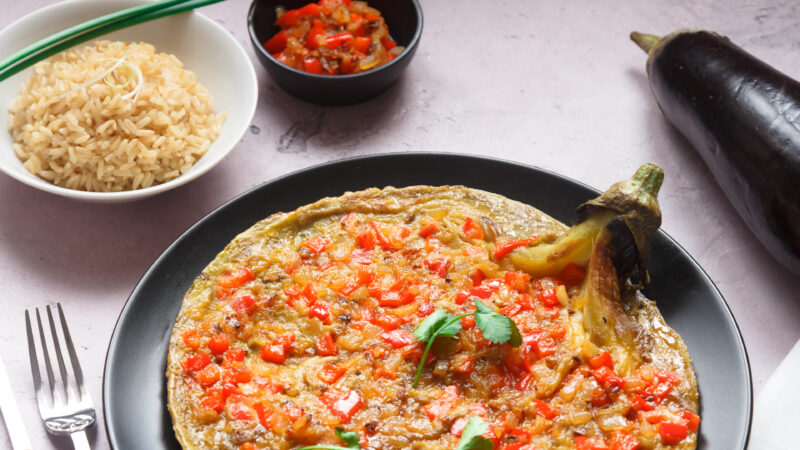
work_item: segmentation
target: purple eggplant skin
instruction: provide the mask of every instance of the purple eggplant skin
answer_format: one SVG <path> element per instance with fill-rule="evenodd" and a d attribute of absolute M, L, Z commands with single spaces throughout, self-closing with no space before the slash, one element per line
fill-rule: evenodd
<path fill-rule="evenodd" d="M 777 260 L 794 273 L 800 275 L 800 82 L 787 76 L 733 44 L 728 38 L 706 31 L 679 31 L 663 38 L 633 32 L 630 37 L 649 54 L 647 69 L 652 91 L 664 115 L 689 141 L 700 155 L 729 200 L 755 236 Z"/>

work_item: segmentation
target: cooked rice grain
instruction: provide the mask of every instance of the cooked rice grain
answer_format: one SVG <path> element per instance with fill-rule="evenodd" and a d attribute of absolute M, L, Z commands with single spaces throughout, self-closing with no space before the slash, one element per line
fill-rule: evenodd
<path fill-rule="evenodd" d="M 225 114 L 214 115 L 213 100 L 206 88 L 197 82 L 193 73 L 182 69 L 182 64 L 173 54 L 157 53 L 151 44 L 99 41 L 90 46 L 63 52 L 34 66 L 34 74 L 23 87 L 21 93 L 11 105 L 8 128 L 14 140 L 13 149 L 28 171 L 59 186 L 78 190 L 108 192 L 140 189 L 166 182 L 188 171 L 218 136 Z M 102 79 L 84 87 L 80 87 L 108 70 L 122 57 L 140 68 L 144 78 L 141 90 L 136 97 L 125 98 L 135 87 L 137 78 L 120 66 L 113 73 L 121 76 L 114 87 Z M 120 87 L 126 75 L 134 79 L 132 83 Z"/>

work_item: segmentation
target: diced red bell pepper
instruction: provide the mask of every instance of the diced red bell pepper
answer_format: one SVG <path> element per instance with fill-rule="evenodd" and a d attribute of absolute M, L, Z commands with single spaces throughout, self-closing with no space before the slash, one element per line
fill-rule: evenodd
<path fill-rule="evenodd" d="M 686 424 L 676 423 L 667 421 L 663 421 L 656 425 L 656 426 L 663 442 L 668 445 L 677 445 L 688 436 L 688 427 Z"/>
<path fill-rule="evenodd" d="M 377 245 L 377 240 L 374 233 L 371 229 L 364 227 L 357 233 L 357 239 L 361 247 L 366 250 L 371 250 Z"/>
<path fill-rule="evenodd" d="M 479 286 L 486 278 L 485 274 L 480 269 L 476 269 L 470 274 L 470 278 L 472 282 L 472 286 L 475 287 Z"/>
<path fill-rule="evenodd" d="M 570 286 L 580 284 L 584 280 L 586 273 L 585 269 L 582 267 L 570 262 L 562 270 L 557 277 L 562 280 L 565 284 Z"/>
<path fill-rule="evenodd" d="M 199 348 L 201 344 L 198 334 L 196 329 L 191 329 L 183 332 L 181 336 L 184 343 L 188 348 L 195 350 Z"/>
<path fill-rule="evenodd" d="M 641 447 L 638 439 L 632 435 L 624 432 L 619 431 L 615 431 L 612 436 L 610 442 L 610 450 L 637 450 Z"/>
<path fill-rule="evenodd" d="M 351 262 L 352 262 L 364 265 L 370 265 L 373 261 L 373 253 L 370 251 L 362 249 L 355 249 L 350 253 L 350 258 Z"/>
<path fill-rule="evenodd" d="M 286 355 L 287 351 L 283 345 L 274 343 L 266 345 L 261 348 L 260 355 L 263 360 L 277 364 L 283 364 L 287 359 Z"/>
<path fill-rule="evenodd" d="M 336 355 L 337 351 L 334 339 L 332 333 L 329 332 L 324 335 L 318 338 L 315 343 L 316 345 L 316 354 L 320 356 L 331 356 Z"/>
<path fill-rule="evenodd" d="M 330 245 L 330 241 L 320 236 L 314 236 L 300 245 L 307 249 L 314 254 L 318 254 L 326 250 L 329 245 Z"/>
<path fill-rule="evenodd" d="M 517 444 L 522 445 L 526 444 L 530 441 L 531 435 L 529 432 L 520 428 L 515 428 L 506 432 L 505 438 Z M 507 449 L 508 445 L 504 448 Z"/>
<path fill-rule="evenodd" d="M 400 329 L 395 330 L 387 331 L 380 334 L 380 337 L 394 348 L 401 348 L 413 343 L 417 340 L 408 332 L 404 330 Z"/>
<path fill-rule="evenodd" d="M 330 311 L 330 306 L 328 303 L 321 301 L 317 301 L 310 307 L 308 315 L 313 318 L 317 318 L 325 324 L 329 324 L 331 312 Z"/>
<path fill-rule="evenodd" d="M 392 247 L 389 241 L 383 233 L 378 223 L 373 221 L 369 223 L 369 225 L 373 232 L 378 244 L 384 249 L 389 249 Z"/>
<path fill-rule="evenodd" d="M 463 354 L 460 354 L 454 358 L 452 371 L 463 375 L 467 375 L 471 373 L 474 369 L 475 363 L 475 358 L 471 356 Z"/>
<path fill-rule="evenodd" d="M 199 371 L 206 367 L 211 362 L 209 354 L 204 353 L 197 353 L 186 358 L 181 364 L 182 367 L 185 372 L 190 373 Z"/>
<path fill-rule="evenodd" d="M 255 409 L 259 421 L 266 429 L 276 433 L 282 433 L 287 429 L 289 424 L 295 420 L 289 414 L 291 408 L 289 407 L 285 410 L 274 407 L 263 402 L 260 402 L 253 405 L 253 409 Z M 290 406 L 296 408 L 295 404 Z"/>
<path fill-rule="evenodd" d="M 234 367 L 226 369 L 222 377 L 224 381 L 234 384 L 238 384 L 250 382 L 253 377 L 253 374 L 249 369 L 245 368 Z"/>
<path fill-rule="evenodd" d="M 387 37 L 381 38 L 381 42 L 385 50 L 388 51 L 397 46 L 396 42 L 391 39 Z"/>
<path fill-rule="evenodd" d="M 211 386 L 221 379 L 221 375 L 219 367 L 215 364 L 209 364 L 204 368 L 194 374 L 194 379 L 200 384 L 205 387 Z"/>
<path fill-rule="evenodd" d="M 429 419 L 433 421 L 444 416 L 452 410 L 456 405 L 459 393 L 457 386 L 451 385 L 444 389 L 444 392 L 438 397 L 425 406 L 425 412 Z"/>
<path fill-rule="evenodd" d="M 699 415 L 686 411 L 682 413 L 682 417 L 687 421 L 687 425 L 690 431 L 695 432 L 698 430 L 700 419 Z"/>
<path fill-rule="evenodd" d="M 445 278 L 448 269 L 451 263 L 450 257 L 444 257 L 442 258 L 436 258 L 426 259 L 422 262 L 431 272 L 435 274 L 441 278 Z"/>
<path fill-rule="evenodd" d="M 288 352 L 292 349 L 295 339 L 295 335 L 291 333 L 286 333 L 276 337 L 273 343 L 280 345 Z"/>
<path fill-rule="evenodd" d="M 414 295 L 407 293 L 403 293 L 396 291 L 388 291 L 379 293 L 378 304 L 383 307 L 396 307 L 408 304 L 414 301 Z"/>
<path fill-rule="evenodd" d="M 353 35 L 348 32 L 344 32 L 331 35 L 326 37 L 325 39 L 327 47 L 333 49 L 337 48 L 342 45 L 353 40 Z"/>
<path fill-rule="evenodd" d="M 225 398 L 222 393 L 220 388 L 215 390 L 212 388 L 206 391 L 206 393 L 200 403 L 201 409 L 211 410 L 219 412 L 225 408 Z"/>
<path fill-rule="evenodd" d="M 605 443 L 601 438 L 588 438 L 585 436 L 576 436 L 574 439 L 575 446 L 575 450 L 609 450 L 608 446 Z"/>
<path fill-rule="evenodd" d="M 531 332 L 523 336 L 524 351 L 534 350 L 533 351 L 537 359 L 540 359 L 555 354 L 557 348 L 557 344 L 547 333 L 542 330 L 532 330 Z"/>
<path fill-rule="evenodd" d="M 269 430 L 271 428 L 268 422 L 269 417 L 273 411 L 273 409 L 271 406 L 267 406 L 264 402 L 258 402 L 253 405 L 258 417 L 260 424 Z"/>
<path fill-rule="evenodd" d="M 224 363 L 227 365 L 235 365 L 235 363 L 244 361 L 245 355 L 243 348 L 230 348 L 225 352 L 224 357 Z"/>
<path fill-rule="evenodd" d="M 312 57 L 308 57 L 303 60 L 304 64 L 304 70 L 309 73 L 316 74 L 322 74 L 322 66 L 319 59 Z"/>
<path fill-rule="evenodd" d="M 387 314 L 380 314 L 370 321 L 380 326 L 385 330 L 393 330 L 399 327 L 402 321 L 399 317 L 393 315 Z"/>
<path fill-rule="evenodd" d="M 292 307 L 294 307 L 294 302 L 299 299 L 304 299 L 307 305 L 313 304 L 318 298 L 312 282 L 308 282 L 301 290 L 297 284 L 283 290 L 287 297 L 287 304 Z"/>
<path fill-rule="evenodd" d="M 504 274 L 504 279 L 506 284 L 511 288 L 520 291 L 526 290 L 529 284 L 530 280 L 530 275 L 526 274 L 522 272 L 514 271 L 509 271 Z"/>
<path fill-rule="evenodd" d="M 617 376 L 613 369 L 609 369 L 607 366 L 603 366 L 598 369 L 592 371 L 592 374 L 596 380 L 606 388 L 614 387 L 618 387 L 620 388 L 624 387 L 625 382 L 623 378 Z"/>
<path fill-rule="evenodd" d="M 363 402 L 360 394 L 355 391 L 350 391 L 335 402 L 331 408 L 332 413 L 336 416 L 340 418 L 342 422 L 348 422 L 361 406 Z"/>
<path fill-rule="evenodd" d="M 327 384 L 331 384 L 335 382 L 345 373 L 345 369 L 337 365 L 331 364 L 327 364 L 322 367 L 322 369 L 318 372 L 317 376 L 320 380 Z"/>
<path fill-rule="evenodd" d="M 466 329 L 470 329 L 475 327 L 475 318 L 474 314 L 469 316 L 463 317 L 460 321 L 462 327 Z"/>
<path fill-rule="evenodd" d="M 531 244 L 538 240 L 538 236 L 534 236 L 528 239 L 510 241 L 503 244 L 497 244 L 494 248 L 494 252 L 493 252 L 495 259 L 500 259 L 515 249 L 519 247 L 523 247 Z"/>
<path fill-rule="evenodd" d="M 436 222 L 432 221 L 426 224 L 422 227 L 418 233 L 419 237 L 425 238 L 438 232 L 439 228 Z M 354 47 L 358 50 L 365 54 L 368 49 L 370 44 L 370 39 L 365 37 L 360 37 L 355 39 L 354 43 Z M 364 50 L 360 49 L 360 47 L 364 47 Z"/>
<path fill-rule="evenodd" d="M 522 306 L 518 303 L 510 303 L 498 311 L 502 314 L 508 317 L 512 317 L 518 314 L 522 310 Z"/>
<path fill-rule="evenodd" d="M 454 421 L 451 427 L 450 432 L 453 436 L 460 437 L 468 421 L 468 417 L 461 417 Z"/>
<path fill-rule="evenodd" d="M 271 54 L 280 53 L 286 48 L 288 40 L 288 35 L 286 31 L 282 30 L 276 34 L 265 43 L 264 46 L 267 52 Z"/>
<path fill-rule="evenodd" d="M 248 293 L 243 293 L 233 298 L 230 302 L 231 307 L 234 311 L 238 313 L 251 314 L 255 312 L 257 308 L 256 306 L 257 300 L 252 294 Z"/>
<path fill-rule="evenodd" d="M 352 417 L 358 410 L 362 406 L 363 402 L 361 395 L 356 391 L 352 391 L 342 392 L 335 389 L 329 389 L 324 392 L 320 398 L 321 402 L 327 406 L 333 415 L 340 419 L 342 423 L 349 422 Z"/>
<path fill-rule="evenodd" d="M 645 399 L 638 395 L 629 395 L 628 398 L 631 403 L 632 407 L 635 411 L 648 411 L 652 410 L 654 406 L 647 402 Z"/>
<path fill-rule="evenodd" d="M 254 274 L 246 267 L 241 267 L 225 274 L 218 278 L 217 283 L 219 286 L 227 289 L 234 289 L 242 286 L 248 282 L 254 280 L 255 278 Z"/>
<path fill-rule="evenodd" d="M 228 350 L 229 344 L 229 339 L 227 335 L 223 334 L 218 334 L 211 337 L 208 342 L 207 346 L 211 352 L 218 355 L 223 353 Z"/>
<path fill-rule="evenodd" d="M 589 364 L 591 369 L 595 370 L 605 366 L 612 370 L 614 369 L 613 360 L 609 352 L 603 351 L 589 360 Z"/>
<path fill-rule="evenodd" d="M 551 406 L 547 403 L 538 399 L 534 399 L 537 406 L 537 414 L 540 415 L 546 419 L 551 420 L 555 418 L 559 414 L 553 410 Z"/>
<path fill-rule="evenodd" d="M 339 66 L 339 70 L 341 74 L 351 74 L 355 72 L 356 66 L 356 60 L 350 55 L 344 55 L 341 61 Z"/>
<path fill-rule="evenodd" d="M 557 306 L 561 306 L 561 304 L 556 293 L 556 289 L 554 288 L 547 289 L 541 290 L 537 293 L 537 297 L 545 306 L 552 307 Z"/>
<path fill-rule="evenodd" d="M 482 282 L 481 285 L 465 290 L 459 291 L 454 300 L 458 304 L 462 304 L 472 297 L 477 297 L 484 300 L 490 298 L 493 293 L 498 291 L 500 286 L 501 280 L 492 280 L 487 282 Z"/>
<path fill-rule="evenodd" d="M 319 16 L 321 12 L 321 9 L 319 5 L 315 3 L 311 3 L 301 8 L 287 11 L 276 20 L 276 24 L 283 29 L 294 27 L 303 16 Z"/>
<path fill-rule="evenodd" d="M 475 240 L 484 240 L 484 235 L 483 231 L 481 227 L 475 220 L 468 216 L 462 226 L 462 231 L 465 236 L 470 239 Z"/>

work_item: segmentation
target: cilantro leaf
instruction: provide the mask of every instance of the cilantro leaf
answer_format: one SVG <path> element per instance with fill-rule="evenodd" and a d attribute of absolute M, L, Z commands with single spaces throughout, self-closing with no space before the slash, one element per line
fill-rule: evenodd
<path fill-rule="evenodd" d="M 440 308 L 436 310 L 419 324 L 413 333 L 414 337 L 420 341 L 425 342 L 432 338 L 434 335 L 439 336 L 454 337 L 461 329 L 460 322 L 456 322 L 449 325 L 443 329 L 439 329 L 444 325 L 455 317 L 446 312 L 445 310 Z"/>
<path fill-rule="evenodd" d="M 342 426 L 335 426 L 335 433 L 338 437 L 344 441 L 346 446 L 345 448 L 348 449 L 361 450 L 360 437 L 358 433 L 354 431 L 345 431 Z"/>
<path fill-rule="evenodd" d="M 480 436 L 489 430 L 488 424 L 482 419 L 478 417 L 470 417 L 463 431 L 456 450 L 493 450 L 493 445 L 492 441 L 482 436 Z"/>
<path fill-rule="evenodd" d="M 510 343 L 513 347 L 517 347 L 521 345 L 522 341 L 521 335 L 514 321 L 510 318 L 502 314 L 496 312 L 486 305 L 479 299 L 475 297 L 475 303 L 477 310 L 475 316 L 476 325 L 482 332 L 484 337 L 488 340 L 494 343 Z"/>

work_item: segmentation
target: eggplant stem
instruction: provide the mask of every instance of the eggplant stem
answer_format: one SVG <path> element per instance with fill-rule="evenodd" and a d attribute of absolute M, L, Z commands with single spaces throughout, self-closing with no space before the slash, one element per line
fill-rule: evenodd
<path fill-rule="evenodd" d="M 639 167 L 632 178 L 634 182 L 640 185 L 643 197 L 656 197 L 664 180 L 664 172 L 660 167 L 654 164 L 647 163 Z"/>
<path fill-rule="evenodd" d="M 662 38 L 656 35 L 636 32 L 632 32 L 630 35 L 631 40 L 635 42 L 642 50 L 649 54 L 651 51 Z"/>

